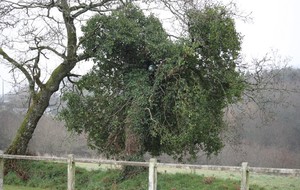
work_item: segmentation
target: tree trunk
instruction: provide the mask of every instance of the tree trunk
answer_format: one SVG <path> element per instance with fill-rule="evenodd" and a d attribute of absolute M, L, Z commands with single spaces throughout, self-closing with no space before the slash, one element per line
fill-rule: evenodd
<path fill-rule="evenodd" d="M 138 134 L 133 130 L 131 126 L 127 126 L 125 129 L 125 153 L 126 157 L 130 157 L 129 158 L 136 155 L 141 154 L 141 141 Z"/>
<path fill-rule="evenodd" d="M 125 160 L 130 161 L 144 161 L 143 156 L 142 150 L 141 141 L 138 134 L 137 134 L 131 126 L 127 126 L 125 129 Z M 134 176 L 144 171 L 146 169 L 142 167 L 130 166 L 124 166 L 122 169 L 122 171 L 118 180 L 118 182 L 121 182 Z"/>
<path fill-rule="evenodd" d="M 77 61 L 71 61 L 68 63 L 62 63 L 54 70 L 49 79 L 42 89 L 33 97 L 33 101 L 28 110 L 19 129 L 18 130 L 16 135 L 14 139 L 6 151 L 7 154 L 11 154 L 22 155 L 26 154 L 26 152 L 29 142 L 31 139 L 39 121 L 49 104 L 50 99 L 53 93 L 55 93 L 59 88 L 60 83 L 74 67 Z"/>
<path fill-rule="evenodd" d="M 144 161 L 143 156 L 143 150 L 141 136 L 133 126 L 134 126 L 130 115 L 126 117 L 125 128 L 125 160 L 130 161 Z M 146 169 L 142 167 L 130 166 L 124 166 L 121 173 L 119 180 L 120 181 L 122 181 L 132 177 L 140 173 Z M 131 108 L 132 109 L 139 109 L 139 107 L 138 106 L 133 104 Z"/>
<path fill-rule="evenodd" d="M 9 147 L 6 151 L 7 154 L 12 154 L 21 155 L 26 153 L 27 147 L 30 140 L 31 139 L 38 122 L 42 116 L 44 112 L 48 106 L 50 98 L 53 93 L 52 93 L 47 90 L 41 90 L 38 95 L 37 93 L 38 99 L 31 104 L 17 133 L 14 139 Z"/>

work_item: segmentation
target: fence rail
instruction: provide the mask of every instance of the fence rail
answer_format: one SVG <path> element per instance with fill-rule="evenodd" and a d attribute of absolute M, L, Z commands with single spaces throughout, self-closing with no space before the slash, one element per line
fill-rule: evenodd
<path fill-rule="evenodd" d="M 269 168 L 249 167 L 247 162 L 243 162 L 241 167 L 233 166 L 225 166 L 203 165 L 177 164 L 167 163 L 158 163 L 154 157 L 148 162 L 119 161 L 112 160 L 94 159 L 76 158 L 72 155 L 68 155 L 68 157 L 56 157 L 34 156 L 13 155 L 1 154 L 0 152 L 0 190 L 3 190 L 4 168 L 4 160 L 7 159 L 30 160 L 41 161 L 47 161 L 51 162 L 56 161 L 68 164 L 68 190 L 75 190 L 75 162 L 86 163 L 108 164 L 112 165 L 131 166 L 149 167 L 149 177 L 148 190 L 157 190 L 157 167 L 170 167 L 186 169 L 200 169 L 220 171 L 226 171 L 241 172 L 241 190 L 249 190 L 249 173 L 273 174 L 278 175 L 285 175 L 300 176 L 300 169 L 287 169 Z"/>
<path fill-rule="evenodd" d="M 16 155 L 11 155 L 5 154 L 1 155 L 0 153 L 1 158 L 4 159 L 9 159 L 26 160 L 43 161 L 56 161 L 63 162 L 67 163 L 68 158 L 62 157 L 54 157 L 38 156 L 32 156 Z"/>
<path fill-rule="evenodd" d="M 88 163 L 106 164 L 115 165 L 129 166 L 133 166 L 148 167 L 149 166 L 149 162 L 142 162 L 126 161 L 120 161 L 110 160 L 94 159 L 77 158 L 74 158 L 75 162 Z"/>

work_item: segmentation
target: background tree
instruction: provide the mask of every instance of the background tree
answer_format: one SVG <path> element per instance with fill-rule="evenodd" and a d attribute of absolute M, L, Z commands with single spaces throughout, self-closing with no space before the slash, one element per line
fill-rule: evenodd
<path fill-rule="evenodd" d="M 222 147 L 222 141 L 220 135 L 224 127 L 223 116 L 223 108 L 239 99 L 244 87 L 243 78 L 240 72 L 236 69 L 239 63 L 240 35 L 236 32 L 234 22 L 224 6 L 208 6 L 201 10 L 193 9 L 187 12 L 188 24 L 188 37 L 175 41 L 170 40 L 158 19 L 151 15 L 146 17 L 141 10 L 129 4 L 108 15 L 97 15 L 91 19 L 83 29 L 85 40 L 83 44 L 85 48 L 85 52 L 97 62 L 97 66 L 77 84 L 81 93 L 69 93 L 66 97 L 68 105 L 60 114 L 69 128 L 79 133 L 84 132 L 88 133 L 90 145 L 108 156 L 120 156 L 129 159 L 143 156 L 144 152 L 149 152 L 153 155 L 158 155 L 162 152 L 181 157 L 187 153 L 193 156 L 200 150 L 204 150 L 208 155 L 218 152 Z"/>

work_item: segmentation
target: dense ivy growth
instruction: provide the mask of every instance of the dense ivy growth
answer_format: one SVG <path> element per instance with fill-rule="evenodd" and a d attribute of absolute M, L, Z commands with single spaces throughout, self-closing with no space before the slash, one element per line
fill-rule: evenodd
<path fill-rule="evenodd" d="M 226 106 L 239 100 L 241 93 L 244 88 L 241 75 L 236 68 L 239 62 L 239 56 L 241 39 L 235 28 L 234 20 L 229 15 L 224 7 L 209 7 L 202 10 L 192 10 L 187 13 L 189 19 L 188 32 L 188 37 L 175 41 L 170 40 L 160 21 L 152 15 L 146 17 L 141 10 L 134 6 L 128 5 L 117 10 L 108 15 L 97 15 L 91 18 L 83 29 L 85 52 L 94 57 L 95 65 L 92 71 L 83 77 L 78 83 L 78 88 L 81 93 L 71 92 L 64 96 L 67 101 L 67 107 L 61 112 L 61 116 L 66 122 L 68 128 L 79 133 L 83 132 L 87 133 L 90 145 L 108 156 L 116 156 L 141 155 L 146 152 L 156 155 L 163 153 L 178 156 L 188 154 L 193 156 L 200 150 L 205 151 L 208 155 L 219 151 L 222 147 L 222 141 L 220 134 L 224 128 L 223 115 L 223 110 Z"/>

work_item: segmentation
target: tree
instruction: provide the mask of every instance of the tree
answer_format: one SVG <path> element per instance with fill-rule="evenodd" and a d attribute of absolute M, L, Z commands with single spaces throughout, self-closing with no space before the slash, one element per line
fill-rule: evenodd
<path fill-rule="evenodd" d="M 187 12 L 188 24 L 188 36 L 176 41 L 170 40 L 159 20 L 152 15 L 147 17 L 136 7 L 129 4 L 107 15 L 97 15 L 90 19 L 83 29 L 85 40 L 83 44 L 85 51 L 97 64 L 92 71 L 81 79 L 78 84 L 79 93 L 71 92 L 64 97 L 68 105 L 61 113 L 61 117 L 66 121 L 67 127 L 79 133 L 86 132 L 89 136 L 90 145 L 108 156 L 118 156 L 129 159 L 139 158 L 146 152 L 156 155 L 163 153 L 181 157 L 187 153 L 193 156 L 200 150 L 204 150 L 208 155 L 218 152 L 222 147 L 222 141 L 220 135 L 224 127 L 223 116 L 223 108 L 239 99 L 244 88 L 243 78 L 241 73 L 236 69 L 239 63 L 239 55 L 241 39 L 239 34 L 235 29 L 234 21 L 224 6 L 208 6 L 201 10 L 191 9 Z"/>
<path fill-rule="evenodd" d="M 6 151 L 9 154 L 25 154 L 27 146 L 38 123 L 49 103 L 51 95 L 59 89 L 61 83 L 65 78 L 74 76 L 71 72 L 78 63 L 90 57 L 83 53 L 81 46 L 85 39 L 83 38 L 79 39 L 79 28 L 81 24 L 90 13 L 91 11 L 100 13 L 106 11 L 117 4 L 122 3 L 122 1 L 112 0 L 87 1 L 47 0 L 27 1 L 2 0 L 0 3 L 0 21 L 1 39 L 0 54 L 3 59 L 1 60 L 12 67 L 12 71 L 16 72 L 19 71 L 25 77 L 21 78 L 28 82 L 31 99 L 31 102 L 27 112 L 14 140 Z M 55 68 L 49 73 L 42 68 Z"/>
<path fill-rule="evenodd" d="M 2 0 L 0 3 L 0 54 L 1 64 L 5 64 L 11 68 L 15 81 L 26 81 L 30 95 L 30 103 L 27 114 L 15 138 L 6 152 L 12 154 L 24 154 L 34 131 L 39 120 L 49 103 L 50 96 L 59 89 L 61 83 L 65 79 L 77 76 L 70 72 L 73 71 L 75 66 L 89 58 L 82 52 L 81 45 L 84 40 L 83 38 L 79 39 L 80 35 L 79 27 L 89 18 L 92 12 L 97 12 L 103 14 L 112 10 L 118 5 L 128 2 L 134 2 L 135 0 L 98 0 L 94 1 L 86 0 L 38 0 L 34 1 L 30 0 Z M 155 1 L 150 0 L 142 2 L 146 3 Z"/>

